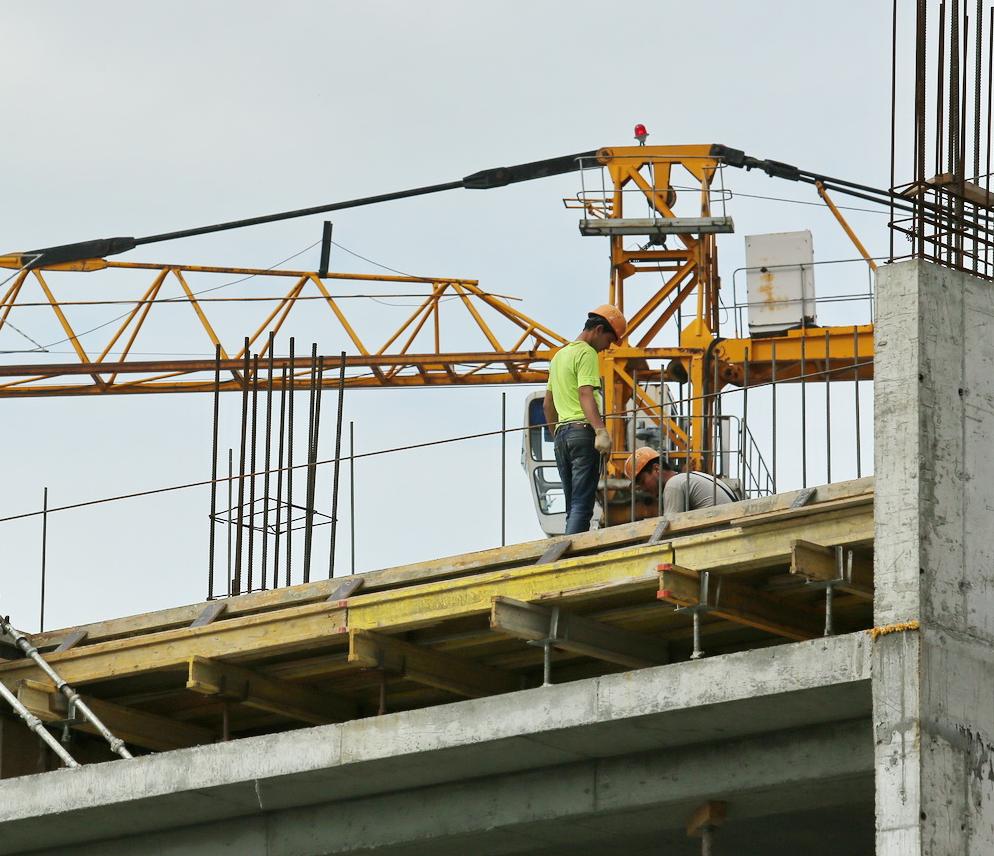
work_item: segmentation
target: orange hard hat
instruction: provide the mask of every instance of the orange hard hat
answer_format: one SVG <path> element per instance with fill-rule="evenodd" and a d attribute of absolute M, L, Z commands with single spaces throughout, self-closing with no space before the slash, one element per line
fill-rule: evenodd
<path fill-rule="evenodd" d="M 624 465 L 625 476 L 634 481 L 646 466 L 652 462 L 659 459 L 660 455 L 658 451 L 650 447 L 645 446 L 637 448 L 635 453 L 628 458 Z"/>
<path fill-rule="evenodd" d="M 606 304 L 589 311 L 589 315 L 596 315 L 601 317 L 608 321 L 615 334 L 616 341 L 620 341 L 624 335 L 627 326 L 627 322 L 624 316 L 616 306 L 610 304 Z"/>

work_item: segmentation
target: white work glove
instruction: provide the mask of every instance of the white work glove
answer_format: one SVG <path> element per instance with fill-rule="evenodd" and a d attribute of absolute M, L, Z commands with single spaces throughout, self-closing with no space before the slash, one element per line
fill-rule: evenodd
<path fill-rule="evenodd" d="M 606 428 L 600 428 L 596 430 L 594 445 L 596 450 L 602 455 L 607 455 L 611 452 L 612 446 L 612 442 L 609 434 Z"/>

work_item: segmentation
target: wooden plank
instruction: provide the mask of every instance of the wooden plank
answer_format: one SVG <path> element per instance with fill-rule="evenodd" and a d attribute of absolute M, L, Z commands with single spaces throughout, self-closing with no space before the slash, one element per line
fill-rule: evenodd
<path fill-rule="evenodd" d="M 542 564 L 554 563 L 564 556 L 571 546 L 571 539 L 565 538 L 554 542 L 545 550 L 535 564 L 541 565 Z"/>
<path fill-rule="evenodd" d="M 325 644 L 346 631 L 345 610 L 332 604 L 318 603 L 275 612 L 229 619 L 199 628 L 183 628 L 78 647 L 62 653 L 45 655 L 49 662 L 68 683 L 76 685 L 146 672 L 173 669 L 186 669 L 189 658 L 194 656 L 231 658 L 268 655 L 304 649 L 315 644 Z M 0 679 L 13 690 L 20 679 L 42 680 L 44 675 L 32 661 L 27 659 L 0 663 Z"/>
<path fill-rule="evenodd" d="M 706 604 L 711 615 L 798 641 L 819 637 L 823 634 L 824 621 L 816 612 L 795 604 L 787 605 L 755 589 L 725 576 L 712 579 Z M 660 587 L 658 598 L 678 606 L 693 606 L 700 603 L 699 572 L 673 565 L 660 565 Z"/>
<path fill-rule="evenodd" d="M 722 530 L 671 542 L 675 554 L 673 564 L 699 570 L 725 570 L 744 571 L 790 565 L 791 542 L 801 537 L 820 543 L 828 543 L 862 547 L 872 545 L 874 533 L 872 504 L 861 505 L 831 510 L 815 515 L 809 513 L 811 506 L 798 510 L 799 516 L 766 521 L 765 525 Z"/>
<path fill-rule="evenodd" d="M 54 653 L 60 653 L 71 649 L 82 642 L 87 636 L 87 631 L 83 629 L 76 629 L 67 635 L 57 647 Z"/>
<path fill-rule="evenodd" d="M 941 173 L 927 180 L 926 184 L 937 187 L 943 188 L 946 192 L 964 199 L 980 207 L 991 208 L 994 194 L 974 182 L 963 180 L 951 173 Z"/>
<path fill-rule="evenodd" d="M 209 729 L 84 695 L 83 699 L 114 735 L 131 745 L 155 751 L 164 751 L 209 743 L 217 740 L 217 735 Z M 18 697 L 25 706 L 42 721 L 49 722 L 64 720 L 67 715 L 67 699 L 50 685 L 34 681 L 25 681 L 17 690 Z M 81 723 L 71 727 L 96 735 L 96 729 L 88 723 Z"/>
<path fill-rule="evenodd" d="M 515 676 L 448 654 L 443 654 L 393 638 L 361 630 L 350 631 L 349 662 L 367 668 L 376 668 L 401 675 L 408 680 L 470 698 L 486 696 L 520 689 L 520 680 Z"/>
<path fill-rule="evenodd" d="M 735 518 L 730 524 L 741 527 L 761 525 L 782 520 L 792 520 L 813 514 L 823 514 L 830 511 L 848 509 L 872 504 L 873 496 L 855 496 L 842 498 L 823 503 L 807 504 L 801 506 L 775 510 L 761 514 Z"/>
<path fill-rule="evenodd" d="M 357 706 L 352 702 L 329 693 L 320 692 L 304 686 L 276 679 L 245 668 L 200 657 L 190 657 L 188 665 L 187 689 L 205 695 L 213 695 L 242 704 L 248 707 L 316 725 L 353 719 L 357 716 Z"/>
<path fill-rule="evenodd" d="M 642 668 L 667 662 L 667 645 L 659 640 L 560 610 L 552 638 L 556 649 L 634 668 Z M 492 629 L 523 640 L 541 640 L 549 638 L 554 609 L 499 596 L 494 601 L 491 612 L 490 625 Z"/>
<path fill-rule="evenodd" d="M 548 539 L 535 541 L 361 574 L 364 592 L 370 592 L 450 578 L 533 562 L 548 548 Z M 83 626 L 91 643 L 188 626 L 203 611 L 205 604 L 198 603 L 154 612 L 97 622 Z M 728 524 L 732 521 L 788 508 L 799 492 L 794 491 L 756 499 L 686 512 L 672 519 L 670 534 L 676 536 Z M 325 601 L 339 584 L 339 580 L 323 580 L 294 586 L 232 597 L 226 600 L 228 617 L 239 617 L 263 611 Z M 646 543 L 658 521 L 648 519 L 571 536 L 574 556 L 595 550 L 606 550 Z M 873 477 L 821 486 L 816 489 L 814 503 L 824 503 L 840 498 L 860 496 L 872 501 Z M 59 629 L 33 635 L 33 644 L 44 648 L 58 645 L 70 630 Z"/>
<path fill-rule="evenodd" d="M 190 625 L 190 627 L 201 627 L 212 623 L 226 610 L 226 603 L 223 601 L 213 601 L 208 603 L 200 614 Z"/>
<path fill-rule="evenodd" d="M 831 581 L 839 579 L 837 551 L 834 547 L 829 547 L 799 539 L 791 542 L 791 560 L 790 573 L 818 581 Z M 840 582 L 835 588 L 872 602 L 873 596 L 873 561 L 863 556 L 853 555 L 851 578 Z"/>

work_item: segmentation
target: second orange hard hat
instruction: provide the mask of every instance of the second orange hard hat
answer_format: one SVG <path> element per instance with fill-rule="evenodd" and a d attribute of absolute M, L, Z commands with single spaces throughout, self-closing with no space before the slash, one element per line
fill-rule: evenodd
<path fill-rule="evenodd" d="M 646 466 L 652 462 L 659 459 L 660 455 L 658 451 L 650 447 L 645 446 L 637 448 L 633 455 L 629 456 L 624 465 L 625 476 L 634 481 Z"/>

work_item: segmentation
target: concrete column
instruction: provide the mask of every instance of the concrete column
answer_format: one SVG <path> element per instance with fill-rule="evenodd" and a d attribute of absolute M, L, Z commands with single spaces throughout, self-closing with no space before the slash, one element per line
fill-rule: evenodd
<path fill-rule="evenodd" d="M 876 639 L 872 659 L 876 780 L 877 856 L 983 856 L 994 853 L 994 286 L 982 280 L 916 260 L 886 267 L 878 275 L 875 355 L 875 625 L 895 630 Z M 899 629 L 903 622 L 919 622 L 920 629 Z"/>

